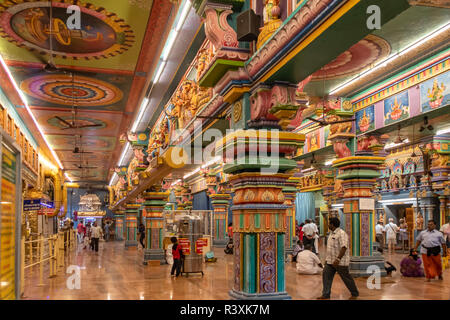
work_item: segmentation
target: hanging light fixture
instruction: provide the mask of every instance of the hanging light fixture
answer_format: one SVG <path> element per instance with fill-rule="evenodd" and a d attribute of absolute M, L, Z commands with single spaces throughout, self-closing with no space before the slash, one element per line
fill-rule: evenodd
<path fill-rule="evenodd" d="M 413 140 L 412 138 L 413 146 L 412 144 L 413 151 L 411 155 L 410 156 L 411 158 L 416 157 L 418 156 L 415 153 L 415 145 L 414 147 L 415 139 L 415 126 L 413 123 Z"/>

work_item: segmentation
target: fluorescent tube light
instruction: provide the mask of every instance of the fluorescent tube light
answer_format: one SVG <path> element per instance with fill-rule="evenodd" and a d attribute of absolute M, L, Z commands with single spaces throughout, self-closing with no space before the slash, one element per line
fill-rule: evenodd
<path fill-rule="evenodd" d="M 385 66 L 389 63 L 400 57 L 405 54 L 414 49 L 420 46 L 441 34 L 442 33 L 447 31 L 450 27 L 450 23 L 443 26 L 438 28 L 423 38 L 412 44 L 396 54 L 393 55 L 377 64 L 374 68 L 368 70 L 348 81 L 341 84 L 332 90 L 329 94 L 332 95 L 347 87 L 355 82 L 372 73 L 380 68 Z"/>
<path fill-rule="evenodd" d="M 178 33 L 180 31 L 191 8 L 191 3 L 189 0 L 185 0 L 185 3 L 179 20 L 175 29 L 175 31 Z"/>
<path fill-rule="evenodd" d="M 167 42 L 164 48 L 162 53 L 161 58 L 162 61 L 166 61 L 170 53 L 173 46 L 178 35 L 178 32 L 174 30 L 171 30 L 170 34 L 169 34 Z"/>
<path fill-rule="evenodd" d="M 112 176 L 110 181 L 109 186 L 112 186 L 114 183 L 117 176 L 117 174 L 115 171 Z"/>
<path fill-rule="evenodd" d="M 28 105 L 26 98 L 23 93 L 18 86 L 11 73 L 2 56 L 0 54 L 0 62 L 3 66 L 10 80 L 20 97 L 23 103 L 29 114 L 36 126 L 47 146 L 61 169 L 63 169 L 63 167 L 56 153 L 51 146 L 36 119 L 29 106 Z"/>
<path fill-rule="evenodd" d="M 146 109 L 149 101 L 150 100 L 146 97 L 145 96 L 140 106 L 139 114 L 138 115 L 132 127 L 131 131 L 134 132 L 136 131 L 137 127 L 141 120 L 143 115 L 144 115 Z"/>
<path fill-rule="evenodd" d="M 400 199 L 383 200 L 379 200 L 378 202 L 383 204 L 392 203 L 407 202 L 416 201 L 416 198 L 402 198 Z"/>
<path fill-rule="evenodd" d="M 128 141 L 121 155 L 120 159 L 118 163 L 118 166 L 121 166 L 125 156 L 128 152 L 129 147 L 130 149 L 130 144 Z"/>
<path fill-rule="evenodd" d="M 448 133 L 450 133 L 450 127 L 443 129 L 437 131 L 436 134 L 437 135 L 442 135 Z"/>
<path fill-rule="evenodd" d="M 404 142 L 400 143 L 392 143 L 394 142 L 386 144 L 384 149 L 387 150 L 403 145 L 410 142 L 409 139 L 406 139 Z"/>
<path fill-rule="evenodd" d="M 66 171 L 65 174 L 64 174 L 67 179 L 71 182 L 73 182 L 73 181 L 68 175 Z"/>
<path fill-rule="evenodd" d="M 154 79 L 153 82 L 154 84 L 158 82 L 161 75 L 166 64 L 166 61 L 161 61 L 160 65 L 158 69 Z"/>

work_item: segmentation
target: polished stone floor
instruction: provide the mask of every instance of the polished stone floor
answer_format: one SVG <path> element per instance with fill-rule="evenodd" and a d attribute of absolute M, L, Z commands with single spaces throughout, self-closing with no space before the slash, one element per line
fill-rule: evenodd
<path fill-rule="evenodd" d="M 191 274 L 187 277 L 180 277 L 176 279 L 170 277 L 170 265 L 157 266 L 143 265 L 143 254 L 141 250 L 131 249 L 125 250 L 123 242 L 115 241 L 100 242 L 100 249 L 98 253 L 80 248 L 73 251 L 67 258 L 66 265 L 78 265 L 81 269 L 81 289 L 68 289 L 66 282 L 70 275 L 63 272 L 63 268 L 59 269 L 56 278 L 47 279 L 48 271 L 45 270 L 44 286 L 38 287 L 38 270 L 27 272 L 25 280 L 25 292 L 22 299 L 35 299 L 106 300 L 129 299 L 138 300 L 149 299 L 202 300 L 229 299 L 228 293 L 233 281 L 233 256 L 224 254 L 223 249 L 218 248 L 214 250 L 218 262 L 204 264 L 204 276 Z M 368 289 L 366 279 L 360 278 L 356 279 L 356 283 L 360 292 L 360 300 L 373 300 L 390 299 L 394 300 L 429 299 L 450 300 L 450 271 L 444 270 L 444 281 L 434 280 L 426 283 L 424 278 L 404 278 L 396 271 L 392 277 L 382 278 L 381 289 Z M 287 262 L 286 267 L 286 276 L 287 292 L 295 300 L 314 299 L 321 294 L 322 284 L 321 275 L 299 275 L 295 273 L 295 263 Z M 350 295 L 340 278 L 336 276 L 333 285 L 331 299 L 347 299 Z M 404 254 L 397 253 L 387 258 L 399 269 L 399 263 Z M 325 255 L 321 246 L 321 254 L 322 260 Z"/>

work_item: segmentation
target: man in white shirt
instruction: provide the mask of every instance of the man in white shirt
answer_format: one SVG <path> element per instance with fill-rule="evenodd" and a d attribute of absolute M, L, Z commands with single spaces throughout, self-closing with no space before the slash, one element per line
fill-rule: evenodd
<path fill-rule="evenodd" d="M 344 230 L 340 229 L 340 222 L 338 218 L 333 217 L 329 219 L 329 227 L 331 231 L 327 240 L 327 249 L 326 264 L 323 270 L 323 287 L 322 296 L 318 297 L 319 300 L 326 300 L 330 299 L 331 289 L 335 273 L 337 272 L 348 289 L 351 293 L 350 299 L 355 299 L 359 296 L 359 292 L 353 279 L 349 272 L 349 265 L 350 261 L 349 250 L 349 242 L 347 233 Z"/>
<path fill-rule="evenodd" d="M 450 248 L 450 224 L 448 221 L 447 223 L 441 226 L 440 231 L 441 232 L 443 233 L 445 241 L 446 241 L 447 248 Z"/>
<path fill-rule="evenodd" d="M 389 218 L 389 223 L 385 226 L 386 237 L 388 245 L 388 252 L 389 254 L 393 254 L 395 250 L 396 240 L 397 234 L 399 230 L 399 227 L 393 222 L 394 220 L 393 218 Z"/>
<path fill-rule="evenodd" d="M 91 226 L 91 239 L 93 242 L 92 248 L 98 253 L 99 239 L 102 235 L 102 230 L 99 226 L 98 227 L 96 222 L 95 221 L 92 228 Z"/>
<path fill-rule="evenodd" d="M 384 237 L 385 227 L 384 227 L 382 222 L 380 221 L 379 220 L 375 228 L 376 234 L 376 239 L 379 244 L 380 249 L 383 250 L 384 248 Z"/>
<path fill-rule="evenodd" d="M 299 252 L 297 256 L 297 260 L 296 269 L 298 274 L 306 274 L 310 275 L 317 274 L 321 273 L 323 267 L 320 260 L 316 254 L 311 251 L 312 247 L 310 244 L 307 244 L 304 251 Z"/>
<path fill-rule="evenodd" d="M 302 230 L 303 232 L 303 241 L 304 245 L 309 244 L 311 244 L 313 253 L 318 253 L 317 249 L 315 242 L 316 242 L 316 238 L 318 231 L 317 226 L 310 219 L 306 219 Z"/>

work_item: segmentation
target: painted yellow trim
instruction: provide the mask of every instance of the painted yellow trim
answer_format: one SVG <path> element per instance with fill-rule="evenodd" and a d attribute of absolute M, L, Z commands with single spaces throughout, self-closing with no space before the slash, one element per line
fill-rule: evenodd
<path fill-rule="evenodd" d="M 235 87 L 237 88 L 233 88 L 224 96 L 223 100 L 228 103 L 231 104 L 233 103 L 243 95 L 244 93 L 249 92 L 250 89 L 247 87 L 242 87 L 244 88 Z"/>
<path fill-rule="evenodd" d="M 221 147 L 225 145 L 229 142 L 231 142 L 235 139 L 249 138 L 268 139 L 272 139 L 272 132 L 273 134 L 273 138 L 277 138 L 281 141 L 282 140 L 299 141 L 304 142 L 305 138 L 305 135 L 291 132 L 278 131 L 274 132 L 265 130 L 247 130 L 239 129 L 229 134 L 220 140 L 216 144 L 216 148 Z"/>
<path fill-rule="evenodd" d="M 340 18 L 362 0 L 349 0 L 347 3 L 337 10 L 334 14 L 315 30 L 285 57 L 272 68 L 266 75 L 261 78 L 260 82 L 263 82 L 267 80 L 276 72 L 280 69 L 296 55 L 300 52 L 314 40 L 320 36 L 320 35 Z"/>
<path fill-rule="evenodd" d="M 339 159 L 335 159 L 337 160 L 333 161 L 333 165 L 339 163 L 351 160 L 379 160 L 384 161 L 385 159 L 385 157 L 367 156 L 352 156 L 343 158 Z"/>

